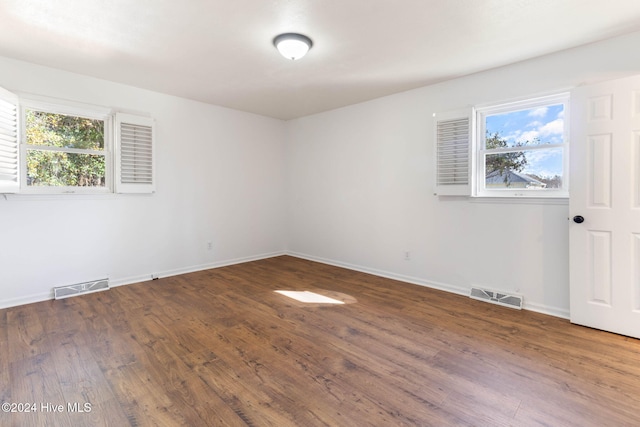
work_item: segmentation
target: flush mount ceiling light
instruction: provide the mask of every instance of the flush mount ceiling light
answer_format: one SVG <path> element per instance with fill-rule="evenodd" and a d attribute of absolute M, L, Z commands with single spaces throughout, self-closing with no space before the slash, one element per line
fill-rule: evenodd
<path fill-rule="evenodd" d="M 274 38 L 273 43 L 274 45 L 283 56 L 288 59 L 295 60 L 302 58 L 313 45 L 311 39 L 303 35 L 295 33 L 287 33 L 278 35 Z"/>

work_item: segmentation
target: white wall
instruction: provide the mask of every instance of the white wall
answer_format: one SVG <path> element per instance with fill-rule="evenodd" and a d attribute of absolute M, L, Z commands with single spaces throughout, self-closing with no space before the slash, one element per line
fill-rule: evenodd
<path fill-rule="evenodd" d="M 640 33 L 631 35 L 348 107 L 288 122 L 288 249 L 291 254 L 466 294 L 475 285 L 524 294 L 526 308 L 566 317 L 569 309 L 568 204 L 518 203 L 494 203 L 478 200 L 439 198 L 433 195 L 434 179 L 433 113 L 484 103 L 503 101 L 566 89 L 582 83 L 624 76 L 640 72 L 640 56 L 632 54 L 640 43 Z M 411 261 L 404 260 L 404 251 L 411 251 Z"/>
<path fill-rule="evenodd" d="M 54 197 L 11 195 L 0 197 L 0 308 L 50 298 L 52 287 L 107 277 L 116 285 L 150 279 L 151 274 L 167 275 L 283 253 L 285 246 L 285 122 L 209 105 L 0 57 L 0 84 L 8 89 L 132 111 L 150 113 L 157 121 L 157 192 L 153 195 L 60 196 Z M 213 250 L 207 250 L 207 241 L 212 241 Z"/>

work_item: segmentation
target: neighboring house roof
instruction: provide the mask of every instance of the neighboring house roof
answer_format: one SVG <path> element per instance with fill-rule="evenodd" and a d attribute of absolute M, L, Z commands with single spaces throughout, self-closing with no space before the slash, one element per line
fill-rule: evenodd
<path fill-rule="evenodd" d="M 520 187 L 524 186 L 529 187 L 538 187 L 542 188 L 546 187 L 546 184 L 527 175 L 510 170 L 508 170 L 503 173 L 499 171 L 493 171 L 486 175 L 486 185 L 504 185 L 505 182 L 511 185 L 516 185 Z"/>

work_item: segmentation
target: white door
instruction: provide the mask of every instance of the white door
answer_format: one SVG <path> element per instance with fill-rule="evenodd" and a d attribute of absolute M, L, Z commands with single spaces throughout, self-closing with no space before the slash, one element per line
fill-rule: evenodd
<path fill-rule="evenodd" d="M 576 88 L 571 94 L 570 211 L 570 318 L 573 323 L 640 338 L 640 76 Z"/>

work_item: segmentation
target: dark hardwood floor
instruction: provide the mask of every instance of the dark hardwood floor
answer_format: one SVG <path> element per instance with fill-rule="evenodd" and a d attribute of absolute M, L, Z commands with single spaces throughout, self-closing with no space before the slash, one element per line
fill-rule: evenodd
<path fill-rule="evenodd" d="M 0 426 L 373 426 L 415 425 L 530 426 L 640 426 L 640 341 L 630 338 L 572 325 L 568 321 L 532 312 L 504 308 L 439 291 L 285 256 L 116 288 L 110 291 L 0 310 L 0 400 L 23 412 L 0 412 Z M 348 302 L 343 305 L 302 304 L 273 292 L 280 289 L 313 291 Z"/>

